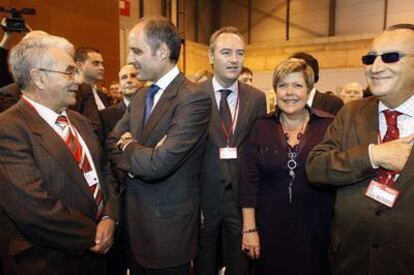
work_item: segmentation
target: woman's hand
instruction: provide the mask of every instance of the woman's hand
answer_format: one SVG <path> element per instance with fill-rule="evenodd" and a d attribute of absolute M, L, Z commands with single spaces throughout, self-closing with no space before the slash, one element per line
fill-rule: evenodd
<path fill-rule="evenodd" d="M 247 254 L 253 259 L 258 259 L 260 255 L 260 243 L 259 236 L 258 232 L 250 232 L 248 233 L 243 233 L 242 238 L 242 250 Z"/>

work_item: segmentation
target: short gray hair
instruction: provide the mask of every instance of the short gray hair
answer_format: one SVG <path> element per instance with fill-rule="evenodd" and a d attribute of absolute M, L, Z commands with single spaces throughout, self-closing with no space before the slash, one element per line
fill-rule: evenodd
<path fill-rule="evenodd" d="M 16 46 L 12 48 L 9 60 L 13 76 L 20 89 L 26 88 L 30 82 L 30 71 L 34 68 L 39 68 L 52 69 L 55 61 L 51 54 L 46 50 L 53 48 L 63 50 L 73 57 L 74 53 L 74 46 L 67 40 L 65 38 L 51 35 L 29 38 L 20 41 Z"/>

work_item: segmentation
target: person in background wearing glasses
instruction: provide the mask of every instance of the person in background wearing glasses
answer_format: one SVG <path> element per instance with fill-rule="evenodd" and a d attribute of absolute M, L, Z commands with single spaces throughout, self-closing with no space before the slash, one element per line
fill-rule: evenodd
<path fill-rule="evenodd" d="M 334 115 L 315 109 L 310 109 L 306 103 L 314 84 L 314 76 L 312 68 L 302 59 L 290 58 L 276 67 L 273 77 L 273 87 L 276 92 L 277 102 L 276 112 L 256 121 L 253 125 L 246 143 L 243 158 L 243 165 L 241 170 L 240 203 L 243 213 L 243 223 L 242 246 L 251 257 L 258 260 L 255 266 L 255 275 L 288 274 L 329 275 L 328 253 L 329 231 L 333 213 L 334 197 L 331 188 L 319 188 L 310 186 L 306 178 L 304 165 L 309 151 L 321 141 L 328 126 L 333 121 Z"/>
<path fill-rule="evenodd" d="M 328 130 L 324 141 L 313 149 L 308 158 L 306 170 L 310 180 L 337 188 L 335 215 L 331 240 L 331 269 L 333 274 L 413 274 L 414 270 L 414 155 L 412 151 L 412 145 L 414 137 L 414 24 L 398 24 L 390 27 L 375 39 L 368 54 L 362 57 L 362 61 L 365 65 L 365 75 L 373 96 L 347 104 L 342 109 Z"/>
<path fill-rule="evenodd" d="M 0 115 L 0 253 L 5 274 L 105 274 L 106 270 L 104 255 L 112 245 L 116 220 L 118 219 L 118 200 L 114 189 L 115 183 L 110 168 L 106 163 L 98 140 L 86 118 L 67 108 L 76 103 L 76 94 L 79 83 L 79 75 L 73 58 L 74 46 L 64 38 L 49 35 L 42 37 L 23 40 L 11 50 L 10 60 L 13 76 L 22 92 L 22 97 L 20 101 Z"/>

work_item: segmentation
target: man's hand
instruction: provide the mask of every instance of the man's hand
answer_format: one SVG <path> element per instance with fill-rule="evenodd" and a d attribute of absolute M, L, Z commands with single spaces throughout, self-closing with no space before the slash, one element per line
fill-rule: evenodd
<path fill-rule="evenodd" d="M 115 222 L 112 218 L 108 218 L 100 221 L 97 226 L 95 240 L 95 246 L 91 247 L 89 250 L 98 254 L 106 254 L 112 245 L 114 240 Z"/>
<path fill-rule="evenodd" d="M 2 38 L 0 42 L 0 47 L 5 48 L 3 49 L 8 49 L 9 47 L 10 41 L 12 36 L 12 32 L 8 31 L 5 31 Z M 6 18 L 3 18 L 0 24 L 2 28 L 6 27 Z"/>
<path fill-rule="evenodd" d="M 373 164 L 388 170 L 395 171 L 401 171 L 404 167 L 408 159 L 410 153 L 412 149 L 412 145 L 410 144 L 414 139 L 414 133 L 412 135 L 392 141 L 383 143 L 377 145 L 373 145 L 371 149 L 371 155 Z"/>
<path fill-rule="evenodd" d="M 133 138 L 131 133 L 129 132 L 125 132 L 120 138 L 117 143 L 118 148 L 119 148 L 122 152 L 126 145 L 133 141 Z"/>

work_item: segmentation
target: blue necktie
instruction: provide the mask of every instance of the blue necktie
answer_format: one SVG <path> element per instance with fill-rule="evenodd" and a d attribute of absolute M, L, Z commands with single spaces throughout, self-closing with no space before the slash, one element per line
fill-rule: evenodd
<path fill-rule="evenodd" d="M 154 84 L 152 84 L 148 90 L 145 97 L 145 106 L 144 121 L 144 125 L 145 125 L 151 113 L 154 102 L 154 97 L 155 95 L 159 90 L 161 88 Z"/>

